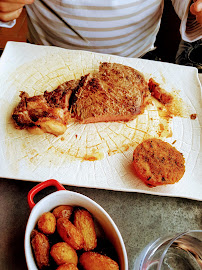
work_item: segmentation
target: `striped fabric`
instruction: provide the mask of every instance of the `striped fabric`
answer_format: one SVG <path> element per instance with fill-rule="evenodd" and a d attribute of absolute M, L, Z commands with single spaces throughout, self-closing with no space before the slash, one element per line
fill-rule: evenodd
<path fill-rule="evenodd" d="M 173 5 L 176 12 L 181 20 L 181 24 L 180 29 L 181 35 L 183 40 L 188 42 L 192 42 L 202 39 L 202 26 L 195 20 L 195 16 L 190 13 L 189 11 L 190 5 L 195 1 L 191 0 L 172 0 Z"/>
<path fill-rule="evenodd" d="M 38 0 L 35 0 L 34 4 L 27 6 L 27 10 L 29 18 L 28 23 L 30 31 L 30 41 L 36 44 L 52 45 L 72 49 L 80 49 L 117 55 L 129 57 L 138 57 L 143 55 L 154 48 L 155 39 L 159 29 L 163 10 L 163 0 L 104 0 L 100 1 L 90 0 L 43 0 L 65 20 L 71 25 L 84 37 L 90 42 L 86 43 L 82 40 L 73 32 L 68 28 Z M 182 19 L 181 33 L 187 38 L 190 34 L 193 40 L 200 37 L 200 31 L 202 28 L 197 28 L 198 24 L 189 24 L 190 29 L 186 29 L 186 23 L 190 2 L 190 0 L 172 0 L 174 7 L 176 11 Z"/>

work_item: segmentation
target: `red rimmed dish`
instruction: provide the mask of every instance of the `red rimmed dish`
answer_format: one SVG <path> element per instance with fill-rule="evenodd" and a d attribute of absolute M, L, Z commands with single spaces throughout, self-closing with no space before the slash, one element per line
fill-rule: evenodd
<path fill-rule="evenodd" d="M 128 263 L 127 254 L 124 242 L 120 233 L 116 225 L 112 219 L 109 215 L 101 206 L 91 199 L 86 196 L 76 192 L 66 190 L 57 180 L 51 179 L 40 183 L 30 190 L 27 197 L 29 206 L 31 211 L 27 224 L 25 234 L 25 239 L 24 243 L 25 249 L 25 254 L 28 270 L 38 270 L 34 257 L 32 250 L 31 244 L 30 237 L 32 231 L 35 227 L 40 216 L 45 212 L 51 211 L 56 207 L 60 205 L 66 205 L 77 206 L 82 207 L 88 210 L 93 216 L 98 223 L 102 228 L 106 237 L 112 244 L 117 254 L 119 261 L 118 260 L 120 270 L 128 270 Z M 34 201 L 34 196 L 39 192 L 49 186 L 53 186 L 56 187 L 57 191 L 50 194 L 45 197 L 35 204 Z"/>

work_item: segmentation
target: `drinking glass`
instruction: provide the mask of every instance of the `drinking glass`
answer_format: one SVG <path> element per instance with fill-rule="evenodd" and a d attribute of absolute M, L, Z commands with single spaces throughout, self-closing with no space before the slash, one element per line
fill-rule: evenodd
<path fill-rule="evenodd" d="M 161 237 L 154 241 L 148 244 L 140 254 L 137 259 L 135 263 L 134 270 L 202 270 L 202 230 L 190 230 L 185 232 L 167 236 Z"/>

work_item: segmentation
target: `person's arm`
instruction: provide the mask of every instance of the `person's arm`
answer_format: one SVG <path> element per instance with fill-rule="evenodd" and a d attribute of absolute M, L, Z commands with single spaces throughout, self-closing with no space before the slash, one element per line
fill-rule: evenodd
<path fill-rule="evenodd" d="M 198 40 L 202 38 L 202 0 L 197 0 L 193 1 L 189 0 L 172 0 L 173 5 L 176 12 L 181 20 L 181 24 L 180 28 L 181 36 L 184 41 L 191 42 Z"/>
<path fill-rule="evenodd" d="M 10 28 L 14 26 L 15 25 L 15 21 L 20 15 L 23 9 L 24 5 L 33 3 L 35 1 L 33 0 L 0 0 L 0 27 L 6 27 Z"/>

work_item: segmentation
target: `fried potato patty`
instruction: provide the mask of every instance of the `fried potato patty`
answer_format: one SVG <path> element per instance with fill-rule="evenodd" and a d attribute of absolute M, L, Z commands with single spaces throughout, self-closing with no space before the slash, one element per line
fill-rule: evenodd
<path fill-rule="evenodd" d="M 136 173 L 138 177 L 150 187 L 153 187 L 161 185 L 173 184 L 179 181 L 182 177 L 185 171 L 185 160 L 182 154 L 175 148 L 168 143 L 156 138 L 152 138 L 144 141 L 135 148 L 133 155 L 133 165 Z"/>

